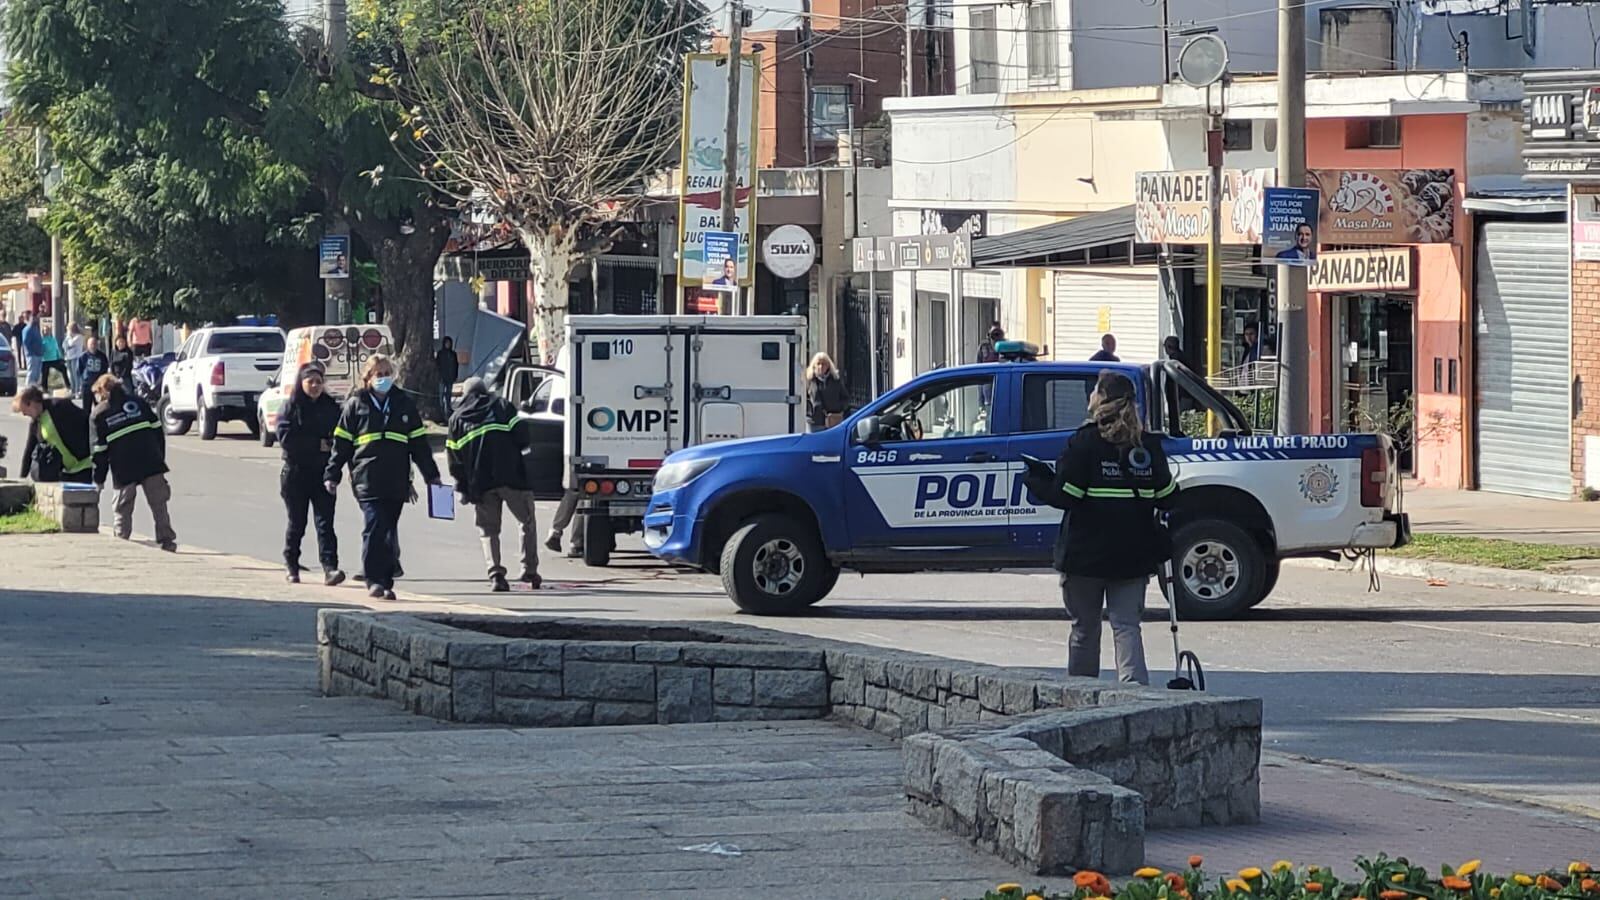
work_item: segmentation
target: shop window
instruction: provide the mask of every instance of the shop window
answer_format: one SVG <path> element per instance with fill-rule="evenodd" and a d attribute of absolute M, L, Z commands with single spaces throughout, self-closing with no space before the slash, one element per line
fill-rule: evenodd
<path fill-rule="evenodd" d="M 1053 0 L 1030 0 L 1027 10 L 1029 84 L 1036 86 L 1053 86 L 1057 84 L 1058 76 L 1057 50 L 1059 38 L 1055 22 Z"/>
<path fill-rule="evenodd" d="M 1249 120 L 1243 120 L 1235 121 L 1231 120 L 1224 122 L 1223 142 L 1225 151 L 1250 151 L 1253 146 L 1253 123 Z"/>
<path fill-rule="evenodd" d="M 999 63 L 996 6 L 972 7 L 969 14 L 969 43 L 970 71 L 969 92 L 977 94 L 999 92 Z"/>
<path fill-rule="evenodd" d="M 1397 148 L 1401 146 L 1402 130 L 1401 119 L 1394 117 L 1355 119 L 1346 122 L 1346 149 L 1379 148 Z"/>
<path fill-rule="evenodd" d="M 812 89 L 812 130 L 814 138 L 821 141 L 836 141 L 840 132 L 849 126 L 850 87 L 846 85 L 815 85 Z"/>

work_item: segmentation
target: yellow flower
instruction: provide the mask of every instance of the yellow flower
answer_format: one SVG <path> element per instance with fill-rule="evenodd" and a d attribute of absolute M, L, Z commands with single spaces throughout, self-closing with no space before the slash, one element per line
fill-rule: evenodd
<path fill-rule="evenodd" d="M 1036 894 L 1029 894 L 1024 900 L 1044 900 L 1043 896 Z"/>
<path fill-rule="evenodd" d="M 1590 872 L 1590 867 L 1588 863 L 1580 861 L 1576 861 L 1569 864 L 1568 871 L 1569 875 L 1584 874 Z"/>
<path fill-rule="evenodd" d="M 1522 886 L 1530 886 L 1534 884 L 1534 879 L 1526 874 L 1518 873 L 1513 875 L 1513 881 Z"/>
<path fill-rule="evenodd" d="M 1456 871 L 1457 876 L 1468 877 L 1478 871 L 1481 866 L 1481 859 L 1475 859 L 1462 864 Z"/>
<path fill-rule="evenodd" d="M 1003 883 L 996 886 L 996 892 L 1003 894 L 1008 894 L 1019 893 L 1021 890 L 1021 885 L 1017 883 Z"/>
<path fill-rule="evenodd" d="M 1293 864 L 1287 860 L 1279 860 L 1272 865 L 1272 872 L 1279 873 L 1291 870 L 1293 868 Z"/>
<path fill-rule="evenodd" d="M 1391 883 L 1401 883 L 1405 881 L 1407 876 L 1406 873 L 1396 873 L 1390 876 Z"/>
<path fill-rule="evenodd" d="M 1251 867 L 1240 870 L 1238 873 L 1239 879 L 1250 880 L 1262 877 L 1263 873 L 1261 869 L 1256 867 Z"/>
<path fill-rule="evenodd" d="M 1317 874 L 1323 871 L 1321 867 L 1317 865 L 1311 865 L 1307 867 L 1307 874 Z"/>
<path fill-rule="evenodd" d="M 1137 870 L 1134 874 L 1137 877 L 1147 879 L 1154 879 L 1159 877 L 1162 873 L 1159 868 L 1151 867 L 1145 867 Z"/>
<path fill-rule="evenodd" d="M 1241 892 L 1248 894 L 1251 893 L 1251 887 L 1247 882 L 1239 879 L 1229 879 L 1226 884 L 1230 891 Z"/>
<path fill-rule="evenodd" d="M 1496 887 L 1490 889 L 1490 896 L 1493 898 L 1499 898 L 1502 892 L 1500 887 Z"/>

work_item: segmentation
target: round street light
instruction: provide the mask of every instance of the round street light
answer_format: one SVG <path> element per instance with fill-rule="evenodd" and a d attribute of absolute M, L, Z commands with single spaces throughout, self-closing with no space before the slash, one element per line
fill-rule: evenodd
<path fill-rule="evenodd" d="M 1201 34 L 1188 41 L 1180 51 L 1177 61 L 1178 76 L 1183 82 L 1193 87 L 1203 88 L 1215 83 L 1223 77 L 1228 67 L 1228 57 L 1226 45 L 1221 38 L 1214 34 Z"/>

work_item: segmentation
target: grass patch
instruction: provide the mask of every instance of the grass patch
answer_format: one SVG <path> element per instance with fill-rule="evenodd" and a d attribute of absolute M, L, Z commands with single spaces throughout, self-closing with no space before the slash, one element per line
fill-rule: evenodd
<path fill-rule="evenodd" d="M 1412 543 L 1401 549 L 1383 552 L 1396 557 L 1434 560 L 1444 562 L 1519 570 L 1544 571 L 1555 565 L 1574 561 L 1600 559 L 1600 547 L 1522 542 L 1454 535 L 1418 533 L 1413 535 Z"/>
<path fill-rule="evenodd" d="M 0 515 L 0 535 L 13 534 L 48 534 L 60 531 L 60 525 L 31 507 L 19 513 Z"/>

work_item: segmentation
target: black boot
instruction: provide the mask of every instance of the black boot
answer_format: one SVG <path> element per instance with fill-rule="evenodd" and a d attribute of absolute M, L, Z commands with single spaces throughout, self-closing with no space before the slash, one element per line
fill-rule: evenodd
<path fill-rule="evenodd" d="M 301 583 L 300 575 L 298 566 L 288 566 L 285 577 L 286 582 L 290 584 L 297 584 Z"/>
<path fill-rule="evenodd" d="M 495 574 L 490 577 L 492 592 L 498 593 L 509 592 L 511 589 L 507 580 L 503 574 Z"/>
<path fill-rule="evenodd" d="M 326 586 L 336 586 L 342 583 L 346 580 L 346 575 L 342 570 L 335 568 L 325 570 L 325 575 L 324 582 Z"/>

